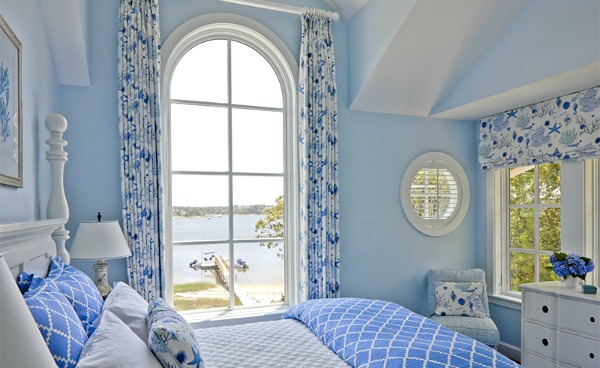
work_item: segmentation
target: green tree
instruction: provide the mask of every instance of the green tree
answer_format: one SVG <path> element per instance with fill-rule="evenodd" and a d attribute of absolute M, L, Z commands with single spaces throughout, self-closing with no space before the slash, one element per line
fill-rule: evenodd
<path fill-rule="evenodd" d="M 256 238 L 282 238 L 284 235 L 284 200 L 283 195 L 281 195 L 275 199 L 276 204 L 274 206 L 268 207 L 263 210 L 264 218 L 259 219 L 255 225 L 255 230 Z M 265 246 L 269 249 L 276 248 L 278 257 L 283 258 L 284 256 L 284 250 L 282 242 L 270 241 L 266 242 L 261 242 L 260 245 Z"/>
<path fill-rule="evenodd" d="M 518 250 L 533 250 L 536 234 L 534 212 L 533 208 L 511 208 L 509 212 L 510 230 L 510 278 L 510 290 L 519 291 L 522 283 L 535 282 L 535 259 L 533 254 Z M 539 250 L 550 252 L 546 254 L 541 254 L 539 260 L 539 267 L 538 271 L 539 281 L 557 280 L 560 278 L 545 267 L 549 264 L 548 258 L 552 251 L 560 251 L 560 235 L 561 231 L 560 208 L 547 208 L 539 210 L 538 221 Z M 540 204 L 560 204 L 560 163 L 551 163 L 537 166 L 538 178 L 538 200 Z M 533 166 L 527 170 L 515 169 L 516 175 L 511 175 L 509 201 L 510 205 L 530 205 L 535 203 L 535 170 Z"/>

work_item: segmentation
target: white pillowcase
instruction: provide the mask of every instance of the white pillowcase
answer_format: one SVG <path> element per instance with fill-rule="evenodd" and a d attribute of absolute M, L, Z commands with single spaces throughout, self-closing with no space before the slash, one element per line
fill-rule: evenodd
<path fill-rule="evenodd" d="M 484 286 L 482 282 L 476 282 L 460 283 L 435 281 L 436 307 L 435 314 L 442 316 L 457 316 L 484 317 L 488 316 L 483 306 L 482 298 Z"/>
<path fill-rule="evenodd" d="M 150 350 L 145 342 L 141 341 L 129 327 L 114 314 L 109 311 L 105 310 L 100 317 L 100 323 L 83 348 L 78 362 L 75 368 L 104 368 L 108 367 L 121 368 L 139 367 L 158 368 L 162 368 L 160 363 Z"/>
<path fill-rule="evenodd" d="M 148 342 L 147 312 L 148 304 L 143 297 L 127 284 L 122 282 L 119 282 L 115 284 L 113 289 L 104 302 L 103 311 L 110 311 L 124 322 L 144 343 Z"/>

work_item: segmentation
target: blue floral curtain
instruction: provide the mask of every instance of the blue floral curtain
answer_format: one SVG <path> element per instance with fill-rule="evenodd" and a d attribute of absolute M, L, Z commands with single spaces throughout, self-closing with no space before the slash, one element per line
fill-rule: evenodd
<path fill-rule="evenodd" d="M 300 115 L 299 124 L 300 178 L 300 250 L 302 257 L 301 261 L 300 284 L 301 299 L 333 298 L 339 296 L 339 270 L 340 254 L 339 231 L 337 123 L 337 98 L 334 51 L 330 17 L 326 12 L 317 10 L 307 10 L 302 17 L 302 36 L 300 57 L 299 102 Z"/>
<path fill-rule="evenodd" d="M 122 211 L 125 234 L 131 248 L 132 254 L 127 263 L 130 284 L 143 296 L 148 300 L 164 296 L 164 246 L 162 220 L 162 185 L 160 175 L 160 142 L 161 138 L 159 101 L 160 57 L 159 0 L 121 0 L 119 9 L 118 58 L 119 88 L 118 92 L 121 146 Z"/>
<path fill-rule="evenodd" d="M 600 86 L 590 89 L 549 100 L 481 119 L 479 131 L 479 162 L 483 170 L 497 169 L 555 162 L 560 160 L 573 161 L 600 157 Z"/>

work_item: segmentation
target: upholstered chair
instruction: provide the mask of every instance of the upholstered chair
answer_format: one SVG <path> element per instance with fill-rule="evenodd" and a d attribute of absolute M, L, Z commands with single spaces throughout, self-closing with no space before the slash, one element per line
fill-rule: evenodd
<path fill-rule="evenodd" d="M 430 270 L 428 274 L 428 287 L 429 313 L 432 319 L 443 325 L 463 334 L 473 338 L 489 346 L 496 348 L 500 340 L 498 328 L 490 317 L 485 274 L 482 269 L 458 270 Z M 438 295 L 442 292 L 448 283 L 471 283 L 474 282 L 482 282 L 474 285 L 483 285 L 483 290 L 478 290 L 476 298 L 477 306 L 477 316 L 449 315 L 444 311 L 440 315 L 436 314 L 436 307 L 439 311 L 444 310 L 443 306 L 439 303 L 436 297 L 436 285 L 438 286 Z M 457 293 L 464 296 L 470 290 L 465 290 Z M 467 300 L 473 300 L 473 298 L 464 298 Z M 437 281 L 442 282 L 436 284 Z M 452 293 L 454 298 L 455 293 Z"/>

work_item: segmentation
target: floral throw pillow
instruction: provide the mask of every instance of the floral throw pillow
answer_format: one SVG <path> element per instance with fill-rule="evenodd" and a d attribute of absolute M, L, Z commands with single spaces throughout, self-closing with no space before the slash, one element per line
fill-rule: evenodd
<path fill-rule="evenodd" d="M 156 357 L 161 363 L 163 367 L 176 368 L 205 368 L 205 363 L 201 357 L 198 343 L 193 330 L 186 320 L 168 305 L 163 299 L 158 298 L 151 301 L 148 305 L 148 345 Z"/>
<path fill-rule="evenodd" d="M 457 316 L 484 317 L 488 316 L 483 306 L 482 300 L 483 290 L 484 286 L 482 282 L 475 282 L 461 283 L 436 281 L 435 285 L 436 303 L 435 315 L 443 316 Z"/>

